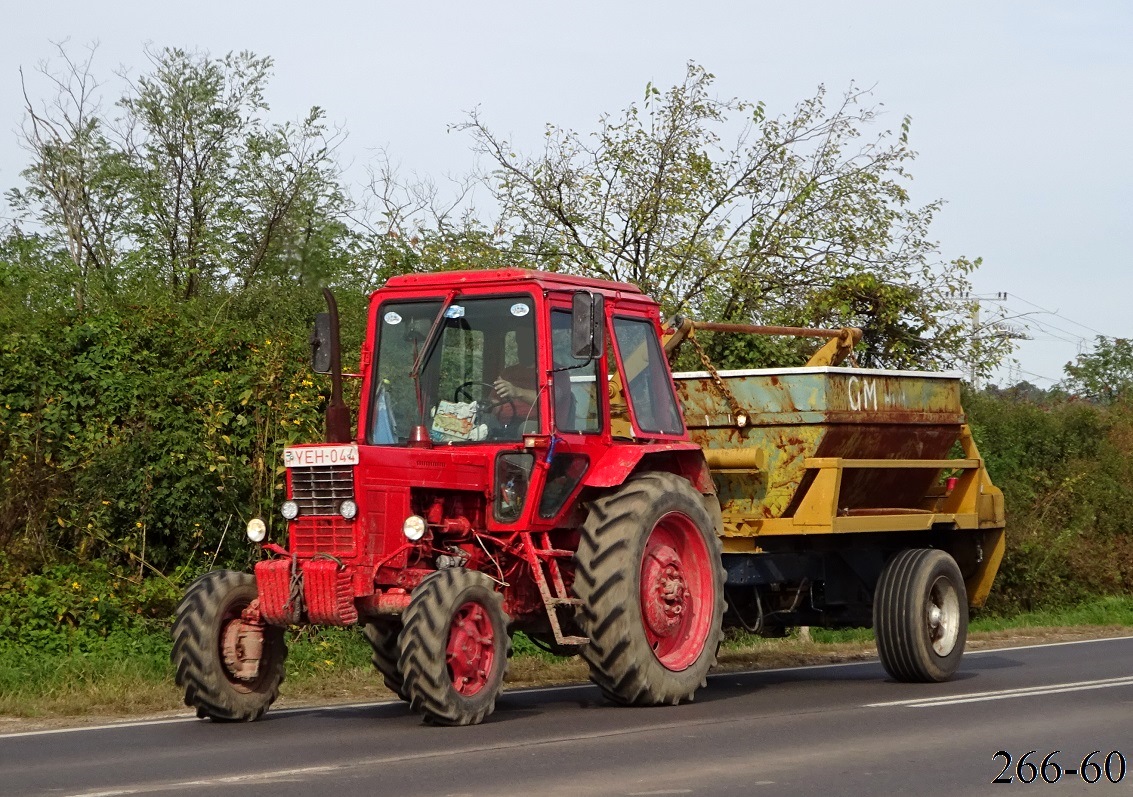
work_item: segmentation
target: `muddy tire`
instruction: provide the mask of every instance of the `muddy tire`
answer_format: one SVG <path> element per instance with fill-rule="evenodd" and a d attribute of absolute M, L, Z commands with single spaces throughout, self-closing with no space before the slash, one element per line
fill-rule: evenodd
<path fill-rule="evenodd" d="M 431 575 L 415 589 L 410 604 L 403 617 L 403 628 L 399 637 L 400 655 L 398 665 L 403 678 L 403 689 L 412 709 L 422 713 L 429 724 L 452 726 L 478 724 L 491 714 L 503 684 L 512 647 L 507 628 L 509 620 L 502 607 L 502 595 L 495 591 L 493 582 L 484 574 L 462 568 L 448 568 Z"/>
<path fill-rule="evenodd" d="M 401 699 L 407 701 L 409 699 L 404 690 L 404 681 L 399 666 L 400 649 L 398 639 L 402 627 L 397 622 L 373 620 L 366 623 L 362 632 L 372 648 L 372 663 L 382 676 L 385 686 L 392 691 Z"/>
<path fill-rule="evenodd" d="M 968 606 L 965 585 L 955 560 L 947 552 L 931 549 L 908 549 L 894 556 L 883 569 L 876 589 L 873 616 L 878 653 L 886 672 L 896 680 L 904 682 L 941 682 L 949 679 L 957 670 L 965 647 L 968 621 Z"/>
<path fill-rule="evenodd" d="M 701 497 L 686 480 L 670 473 L 649 473 L 633 479 L 616 491 L 593 502 L 582 532 L 576 559 L 575 594 L 582 600 L 578 623 L 591 642 L 580 652 L 590 667 L 590 677 L 611 701 L 628 705 L 676 704 L 692 699 L 697 689 L 705 685 L 707 672 L 714 665 L 722 633 L 724 570 L 721 563 L 721 544 Z"/>
<path fill-rule="evenodd" d="M 205 574 L 189 587 L 177 610 L 172 631 L 173 643 L 171 659 L 175 668 L 175 681 L 184 691 L 185 704 L 196 709 L 198 717 L 222 721 L 250 721 L 258 719 L 278 697 L 287 651 L 282 628 L 244 621 L 240 615 L 258 596 L 255 578 L 250 574 L 221 570 Z"/>

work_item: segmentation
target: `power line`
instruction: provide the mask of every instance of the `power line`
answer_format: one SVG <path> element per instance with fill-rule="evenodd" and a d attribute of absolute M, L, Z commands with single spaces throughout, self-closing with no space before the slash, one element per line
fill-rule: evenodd
<path fill-rule="evenodd" d="M 1009 296 L 1042 312 L 1056 317 L 1094 333 L 1096 335 L 1103 337 L 1115 337 L 1101 332 L 1089 326 L 1076 321 L 1059 313 L 1040 306 L 1012 292 Z M 1066 334 L 1074 334 L 1068 332 Z"/>
<path fill-rule="evenodd" d="M 1025 374 L 1028 376 L 1054 384 L 1058 384 L 1061 380 L 1048 377 L 1028 371 L 1020 367 L 1016 367 L 1016 370 L 1021 374 Z"/>
<path fill-rule="evenodd" d="M 1056 340 L 1075 345 L 1080 347 L 1088 342 L 1085 338 L 1067 330 L 1065 330 L 1051 324 L 1032 319 L 1025 319 L 1024 324 L 1030 327 L 1032 325 L 1041 331 L 1049 335 Z M 1071 337 L 1065 337 L 1055 334 L 1057 332 Z"/>

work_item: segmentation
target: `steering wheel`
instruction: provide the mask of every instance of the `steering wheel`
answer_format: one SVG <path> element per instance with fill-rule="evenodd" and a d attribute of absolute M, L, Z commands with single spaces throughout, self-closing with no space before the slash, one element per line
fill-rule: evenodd
<path fill-rule="evenodd" d="M 460 401 L 462 393 L 470 401 L 479 401 L 467 388 L 474 386 L 486 387 L 493 395 L 496 387 L 491 383 L 475 380 L 463 382 L 454 391 L 454 401 Z M 509 423 L 518 416 L 518 410 L 513 400 L 509 398 L 498 398 L 479 408 L 480 413 L 489 412 L 506 404 L 510 406 L 511 413 L 508 422 Z"/>

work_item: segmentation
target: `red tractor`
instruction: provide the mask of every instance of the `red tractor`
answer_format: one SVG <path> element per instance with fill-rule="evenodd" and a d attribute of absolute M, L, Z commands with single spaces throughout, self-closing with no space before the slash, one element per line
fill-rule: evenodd
<path fill-rule="evenodd" d="M 998 538 L 967 534 L 964 518 L 925 524 L 923 514 L 902 530 L 887 507 L 885 535 L 857 535 L 852 556 L 843 550 L 848 535 L 819 535 L 840 543 L 814 546 L 814 523 L 801 535 L 780 534 L 767 546 L 752 545 L 751 528 L 738 526 L 718 488 L 719 479 L 769 468 L 766 455 L 711 451 L 690 436 L 684 404 L 669 368 L 658 305 L 633 285 L 518 269 L 398 276 L 372 295 L 361 359 L 361 404 L 355 433 L 342 400 L 337 317 L 332 297 L 313 334 L 315 370 L 333 375 L 326 442 L 285 449 L 287 548 L 266 541 L 263 520 L 251 520 L 247 534 L 268 553 L 251 574 L 215 570 L 190 586 L 176 614 L 173 658 L 186 703 L 213 720 L 255 720 L 275 701 L 284 672 L 284 628 L 298 624 L 362 626 L 385 684 L 429 722 L 446 725 L 477 724 L 492 712 L 503 683 L 515 630 L 560 653 L 580 653 L 605 697 L 626 705 L 674 704 L 691 699 L 715 662 L 725 616 L 725 581 L 734 622 L 763 631 L 788 624 L 871 625 L 875 595 L 891 594 L 893 625 L 910 605 L 920 613 L 887 631 L 890 669 L 903 680 L 941 680 L 956 669 L 968 617 L 965 582 L 982 590 L 994 574 L 980 547 L 1002 541 L 1001 503 Z M 982 467 L 959 459 L 960 482 L 985 477 Z M 728 414 L 740 437 L 751 430 L 751 419 Z M 731 531 L 743 538 L 730 556 L 723 549 Z M 927 581 L 922 594 L 909 594 L 910 577 Z M 979 516 L 975 528 L 994 531 L 995 519 Z M 927 466 L 937 480 L 945 465 Z"/>

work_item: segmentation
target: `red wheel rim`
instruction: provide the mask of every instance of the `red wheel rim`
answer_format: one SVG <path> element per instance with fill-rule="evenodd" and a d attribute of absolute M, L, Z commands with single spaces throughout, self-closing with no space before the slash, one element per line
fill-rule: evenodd
<path fill-rule="evenodd" d="M 252 692 L 264 666 L 264 659 L 271 654 L 265 643 L 263 626 L 245 621 L 241 612 L 248 604 L 229 606 L 222 617 L 218 651 L 226 679 L 235 690 L 241 692 Z"/>
<path fill-rule="evenodd" d="M 647 642 L 662 665 L 673 671 L 683 670 L 692 665 L 702 652 L 709 633 L 714 604 L 712 566 L 707 545 L 695 524 L 685 514 L 669 513 L 659 520 L 649 536 L 642 556 L 640 594 L 642 616 Z"/>
<path fill-rule="evenodd" d="M 475 695 L 485 687 L 490 679 L 495 655 L 495 633 L 489 612 L 483 605 L 475 601 L 469 601 L 461 606 L 454 615 L 451 625 L 446 653 L 447 667 L 454 689 L 465 697 Z"/>

